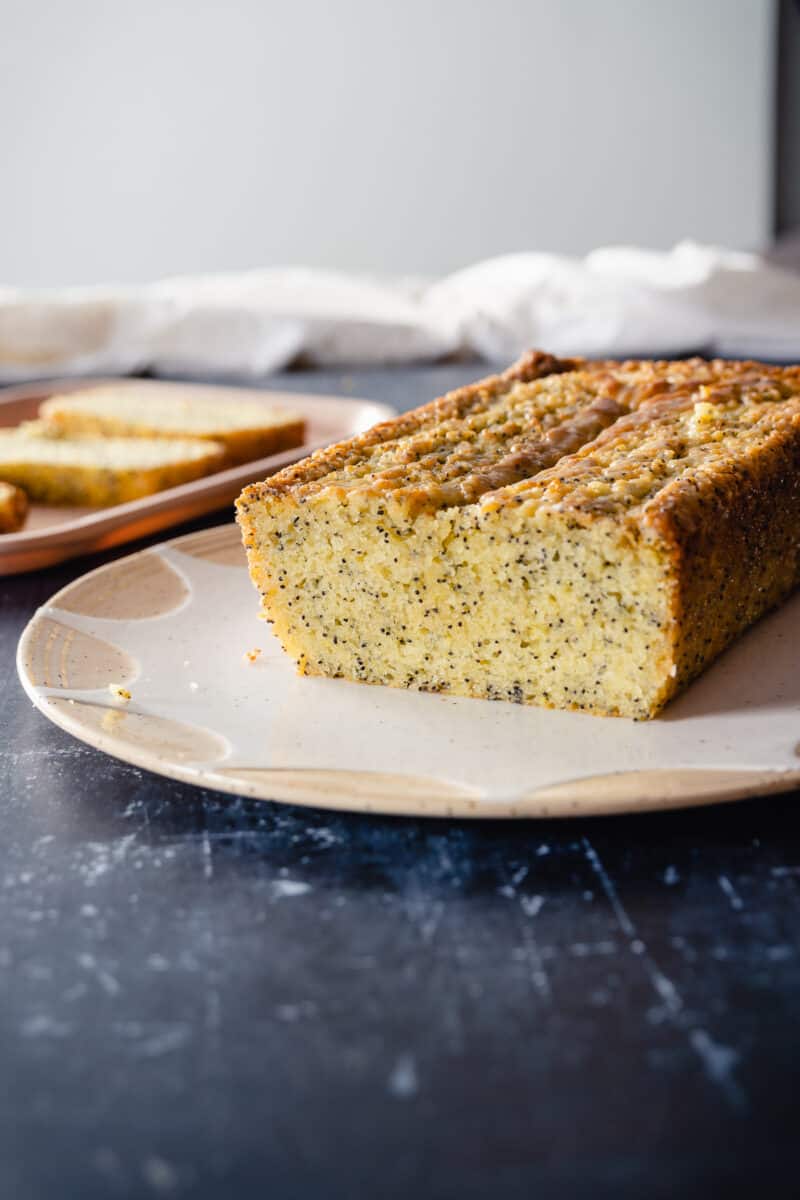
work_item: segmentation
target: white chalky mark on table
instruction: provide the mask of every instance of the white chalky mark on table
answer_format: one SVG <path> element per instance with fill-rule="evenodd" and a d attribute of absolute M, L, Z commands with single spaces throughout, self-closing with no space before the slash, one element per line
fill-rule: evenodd
<path fill-rule="evenodd" d="M 72 1032 L 72 1027 L 69 1023 L 55 1019 L 45 1014 L 39 1014 L 26 1018 L 21 1027 L 22 1036 L 28 1038 L 63 1038 L 69 1036 Z"/>
<path fill-rule="evenodd" d="M 545 963 L 545 956 L 539 945 L 532 926 L 532 919 L 537 916 L 544 904 L 544 897 L 537 895 L 518 895 L 517 888 L 518 884 L 523 881 L 529 871 L 525 866 L 512 873 L 510 882 L 498 888 L 498 893 L 506 899 L 519 899 L 520 909 L 525 919 L 521 925 L 522 948 L 521 958 L 527 965 L 531 984 L 542 1000 L 549 1004 L 552 1000 L 552 990 L 550 980 Z"/>
<path fill-rule="evenodd" d="M 192 1035 L 192 1028 L 188 1025 L 181 1025 L 156 1033 L 144 1038 L 136 1044 L 136 1052 L 139 1056 L 147 1058 L 156 1058 L 177 1051 L 190 1042 Z"/>
<path fill-rule="evenodd" d="M 602 940 L 594 943 L 577 942 L 568 946 L 568 952 L 575 957 L 588 957 L 594 955 L 612 955 L 618 952 L 618 944 L 611 940 Z M 557 952 L 552 949 L 552 956 L 556 958 Z"/>
<path fill-rule="evenodd" d="M 291 898 L 303 895 L 311 891 L 311 885 L 303 881 L 287 878 L 273 880 L 271 886 L 272 894 L 275 899 L 287 898 Z"/>
<path fill-rule="evenodd" d="M 733 1049 L 717 1042 L 703 1028 L 697 1028 L 690 1031 L 690 1041 L 702 1063 L 708 1077 L 722 1088 L 733 1107 L 743 1109 L 747 1107 L 747 1097 L 734 1076 L 734 1071 L 740 1060 L 740 1055 Z"/>
<path fill-rule="evenodd" d="M 387 1087 L 390 1094 L 399 1099 L 409 1099 L 416 1095 L 419 1089 L 419 1084 L 416 1066 L 414 1059 L 409 1053 L 399 1056 L 390 1073 L 387 1083 Z"/>
<path fill-rule="evenodd" d="M 212 880 L 214 872 L 212 853 L 209 832 L 207 828 L 203 830 L 202 841 L 203 869 L 205 880 Z"/>
<path fill-rule="evenodd" d="M 78 965 L 91 974 L 106 994 L 110 996 L 115 996 L 121 991 L 120 985 L 116 978 L 96 960 L 92 954 L 82 953 L 77 956 Z"/>
<path fill-rule="evenodd" d="M 429 905 L 423 902 L 419 916 L 419 931 L 422 941 L 427 945 L 432 942 L 439 926 L 444 912 L 444 904 L 440 902 L 434 902 Z"/>
<path fill-rule="evenodd" d="M 520 905 L 524 914 L 528 917 L 532 918 L 538 915 L 542 908 L 545 902 L 545 898 L 540 895 L 522 895 L 520 898 Z"/>
<path fill-rule="evenodd" d="M 94 886 L 99 878 L 104 875 L 126 859 L 129 849 L 135 842 L 138 835 L 136 831 L 109 842 L 87 842 L 83 848 L 88 856 L 88 861 L 78 863 L 78 870 L 84 880 L 85 886 L 90 887 Z"/>
<path fill-rule="evenodd" d="M 341 842 L 342 838 L 331 829 L 324 827 L 318 828 L 312 826 L 305 829 L 305 836 L 314 843 L 321 849 L 327 849 Z"/>
<path fill-rule="evenodd" d="M 744 907 L 744 903 L 729 878 L 725 875 L 719 875 L 718 882 L 720 887 L 728 899 L 731 907 L 736 911 L 741 911 Z"/>
<path fill-rule="evenodd" d="M 583 844 L 587 859 L 598 878 L 623 933 L 628 937 L 630 949 L 639 955 L 653 987 L 663 1002 L 665 1014 L 676 1029 L 687 1035 L 689 1043 L 702 1065 L 707 1078 L 721 1089 L 731 1107 L 742 1109 L 747 1107 L 746 1093 L 732 1075 L 740 1056 L 736 1050 L 716 1042 L 706 1030 L 692 1026 L 685 1014 L 683 1000 L 673 982 L 661 971 L 644 943 L 638 936 L 635 925 L 621 901 L 616 888 L 589 838 L 583 838 Z M 655 1014 L 651 1011 L 647 1018 L 652 1021 Z"/>
<path fill-rule="evenodd" d="M 142 1168 L 142 1175 L 145 1182 L 154 1192 L 162 1195 L 173 1193 L 179 1185 L 179 1175 L 175 1168 L 166 1160 L 158 1156 L 150 1156 L 143 1161 Z"/>

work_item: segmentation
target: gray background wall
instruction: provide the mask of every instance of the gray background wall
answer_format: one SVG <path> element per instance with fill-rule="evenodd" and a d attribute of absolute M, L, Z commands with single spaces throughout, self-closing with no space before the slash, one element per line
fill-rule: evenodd
<path fill-rule="evenodd" d="M 762 245 L 772 232 L 776 4 L 767 0 L 273 0 L 59 0 L 0 0 L 0 282 L 32 285 L 149 278 L 168 273 L 294 262 L 394 272 L 442 272 L 479 257 L 521 248 L 576 252 L 617 240 L 665 247 L 684 235 L 746 247 Z"/>

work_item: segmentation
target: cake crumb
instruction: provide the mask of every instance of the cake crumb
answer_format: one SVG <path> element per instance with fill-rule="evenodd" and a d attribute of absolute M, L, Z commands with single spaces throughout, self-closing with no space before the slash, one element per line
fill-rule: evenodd
<path fill-rule="evenodd" d="M 114 699 L 118 701 L 126 703 L 131 700 L 131 692 L 120 684 L 112 683 L 108 685 L 108 689 Z"/>
<path fill-rule="evenodd" d="M 114 733 L 121 722 L 124 722 L 126 718 L 123 712 L 116 708 L 109 708 L 104 713 L 101 722 L 101 726 L 105 733 Z"/>
<path fill-rule="evenodd" d="M 261 647 L 255 647 L 245 652 L 244 659 L 253 664 L 260 656 L 262 652 Z"/>

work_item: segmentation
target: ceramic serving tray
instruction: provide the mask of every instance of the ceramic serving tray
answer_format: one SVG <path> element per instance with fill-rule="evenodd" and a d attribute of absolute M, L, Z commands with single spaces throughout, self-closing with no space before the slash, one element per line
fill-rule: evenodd
<path fill-rule="evenodd" d="M 101 509 L 32 505 L 26 526 L 17 533 L 0 535 L 0 576 L 49 566 L 59 561 L 127 542 L 231 504 L 246 483 L 266 476 L 329 443 L 342 440 L 394 415 L 394 411 L 389 405 L 349 398 L 252 390 L 241 391 L 241 397 L 263 401 L 266 407 L 285 407 L 307 418 L 306 440 L 302 446 L 246 463 L 138 500 Z M 0 427 L 11 426 L 36 417 L 41 401 L 57 392 L 61 393 L 109 380 L 69 379 L 0 390 Z"/>
<path fill-rule="evenodd" d="M 35 705 L 53 722 L 106 753 L 161 774 L 227 792 L 314 806 L 403 814 L 521 817 L 632 812 L 709 803 L 800 786 L 800 676 L 794 654 L 800 632 L 800 594 L 754 627 L 658 718 L 644 723 L 300 676 L 257 614 L 257 597 L 249 579 L 236 526 L 226 525 L 176 539 L 103 566 L 69 585 L 38 611 L 23 634 L 18 651 L 19 677 Z"/>

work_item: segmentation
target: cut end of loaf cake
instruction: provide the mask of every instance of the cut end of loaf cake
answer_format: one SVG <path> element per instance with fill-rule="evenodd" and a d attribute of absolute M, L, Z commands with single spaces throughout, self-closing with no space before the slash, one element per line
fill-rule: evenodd
<path fill-rule="evenodd" d="M 796 585 L 800 496 L 784 483 L 797 463 L 800 422 L 796 375 L 747 363 L 565 363 L 534 353 L 504 374 L 464 389 L 302 462 L 241 494 L 237 508 L 253 580 L 261 594 L 264 615 L 303 673 L 644 719 L 652 716 L 743 628 Z M 767 538 L 763 510 L 770 483 L 783 490 Z"/>
<path fill-rule="evenodd" d="M 453 509 L 411 517 L 394 503 L 350 504 L 325 496 L 280 514 L 260 511 L 245 526 L 253 579 L 262 594 L 264 613 L 303 674 L 336 676 L 378 684 L 646 718 L 664 703 L 673 683 L 669 607 L 669 564 L 644 543 L 632 544 L 611 522 L 589 531 L 554 513 L 529 519 L 518 510 Z"/>

